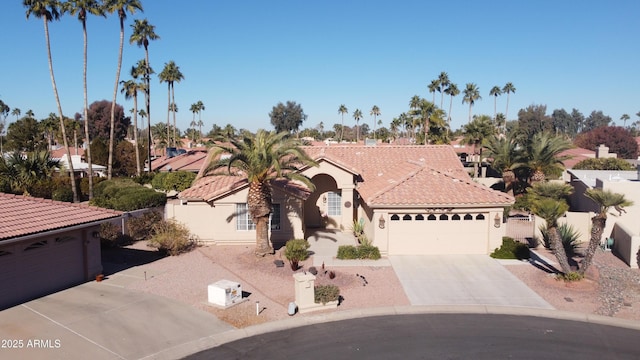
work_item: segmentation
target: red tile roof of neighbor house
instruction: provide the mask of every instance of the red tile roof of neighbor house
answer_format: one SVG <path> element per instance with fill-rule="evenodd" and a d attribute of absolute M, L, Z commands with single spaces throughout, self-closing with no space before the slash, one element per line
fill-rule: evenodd
<path fill-rule="evenodd" d="M 595 151 L 587 149 L 577 147 L 570 149 L 566 150 L 558 154 L 559 157 L 567 156 L 571 157 L 567 160 L 563 160 L 563 164 L 566 169 L 571 169 L 579 162 L 586 159 L 591 158 L 596 158 Z"/>
<path fill-rule="evenodd" d="M 79 225 L 121 216 L 122 212 L 97 207 L 74 203 L 69 203 L 25 196 L 0 193 L 0 241 L 22 236 Z"/>
<path fill-rule="evenodd" d="M 207 156 L 207 151 L 206 147 L 201 149 L 190 149 L 185 153 L 169 158 L 162 156 L 153 160 L 152 163 L 152 170 L 169 171 L 168 165 L 171 171 L 185 171 L 198 172 L 201 168 Z"/>
<path fill-rule="evenodd" d="M 302 148 L 317 162 L 327 161 L 357 176 L 358 182 L 356 189 L 362 198 L 371 206 L 391 206 L 470 205 L 508 205 L 513 203 L 513 198 L 506 194 L 475 183 L 464 169 L 452 147 L 448 145 L 425 145 L 405 146 L 387 145 L 367 146 L 355 144 L 332 144 L 328 146 L 307 146 Z M 229 176 L 212 176 L 200 179 L 190 188 L 180 193 L 179 198 L 211 200 L 247 185 L 246 180 L 241 177 Z M 300 191 L 300 186 L 296 186 L 295 191 Z"/>
<path fill-rule="evenodd" d="M 63 147 L 59 147 L 61 148 L 55 149 L 50 151 L 50 157 L 55 159 L 59 159 L 64 157 L 65 155 L 66 157 L 66 149 Z M 77 155 L 84 156 L 84 149 L 81 147 L 70 147 L 70 153 L 73 157 L 73 155 Z"/>

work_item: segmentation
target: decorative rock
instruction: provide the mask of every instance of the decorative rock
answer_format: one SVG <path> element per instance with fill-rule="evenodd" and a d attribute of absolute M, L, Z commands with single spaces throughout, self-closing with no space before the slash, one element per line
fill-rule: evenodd
<path fill-rule="evenodd" d="M 309 272 L 314 275 L 317 275 L 318 272 L 316 268 L 312 266 L 312 267 L 309 268 Z"/>
<path fill-rule="evenodd" d="M 275 263 L 276 267 L 284 267 L 284 261 L 280 260 L 274 260 L 274 265 Z"/>

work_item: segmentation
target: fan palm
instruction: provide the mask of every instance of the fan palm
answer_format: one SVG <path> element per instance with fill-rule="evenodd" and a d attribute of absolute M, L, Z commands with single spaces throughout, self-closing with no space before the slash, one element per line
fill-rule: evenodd
<path fill-rule="evenodd" d="M 310 179 L 299 172 L 302 166 L 317 165 L 304 151 L 296 140 L 289 137 L 287 132 L 275 133 L 260 129 L 254 136 L 246 132 L 241 140 L 231 138 L 229 146 L 217 144 L 213 148 L 204 171 L 204 175 L 239 174 L 247 179 L 249 186 L 247 201 L 248 212 L 256 226 L 256 255 L 261 256 L 273 253 L 273 247 L 269 244 L 268 233 L 269 217 L 272 211 L 272 197 L 271 180 L 284 179 L 299 181 L 306 185 L 309 189 L 313 190 L 314 186 Z M 229 158 L 220 158 L 221 154 L 230 154 Z M 227 168 L 227 172 L 221 172 L 216 170 Z"/>
<path fill-rule="evenodd" d="M 160 38 L 155 32 L 155 26 L 148 23 L 147 19 L 141 20 L 136 19 L 132 26 L 133 32 L 129 39 L 130 43 L 136 43 L 139 47 L 142 46 L 145 50 L 145 71 L 144 75 L 145 93 L 145 114 L 147 118 L 148 134 L 148 160 L 149 164 L 148 171 L 151 172 L 151 145 L 152 141 L 151 130 L 150 101 L 150 81 L 151 69 L 149 61 L 148 46 L 150 40 L 156 40 Z"/>
<path fill-rule="evenodd" d="M 561 268 L 562 273 L 566 276 L 571 273 L 571 270 L 565 250 L 558 232 L 558 219 L 564 215 L 568 211 L 569 207 L 565 201 L 544 197 L 532 202 L 531 209 L 534 214 L 542 218 L 546 223 L 546 228 L 550 238 L 551 246 Z"/>
<path fill-rule="evenodd" d="M 559 156 L 560 153 L 571 148 L 571 143 L 561 137 L 552 135 L 548 133 L 536 133 L 527 146 L 527 164 L 530 174 L 530 182 L 545 181 L 547 174 L 556 177 L 560 175 L 564 169 L 563 161 L 569 158 L 566 156 Z"/>
<path fill-rule="evenodd" d="M 441 101 L 440 108 L 443 108 L 443 103 L 444 95 L 446 92 L 446 90 L 450 84 L 450 81 L 446 72 L 441 72 L 439 76 L 438 77 L 439 86 L 437 90 L 441 93 Z"/>
<path fill-rule="evenodd" d="M 501 95 L 503 93 L 502 92 L 500 88 L 501 87 L 496 86 L 492 87 L 489 93 L 490 96 L 494 96 L 494 121 L 496 121 L 497 115 L 497 97 Z"/>
<path fill-rule="evenodd" d="M 512 83 L 508 81 L 502 89 L 502 93 L 506 93 L 507 94 L 507 98 L 505 116 L 505 118 L 508 122 L 508 111 L 509 105 L 510 93 L 515 93 L 516 89 Z"/>
<path fill-rule="evenodd" d="M 594 189 L 589 189 L 585 192 L 585 196 L 593 201 L 597 205 L 599 210 L 592 219 L 592 224 L 590 240 L 583 260 L 579 272 L 583 275 L 591 264 L 596 251 L 600 244 L 602 235 L 606 226 L 607 214 L 612 207 L 621 215 L 625 211 L 624 208 L 633 205 L 633 202 L 625 198 L 624 194 L 615 193 L 608 190 Z"/>
<path fill-rule="evenodd" d="M 175 117 L 175 113 L 172 106 L 175 103 L 174 98 L 174 82 L 180 82 L 184 77 L 179 68 L 173 60 L 165 64 L 165 66 L 159 74 L 160 82 L 166 82 L 168 86 L 168 96 L 167 119 L 167 130 L 170 131 L 170 113 L 173 112 L 174 123 L 173 124 L 173 137 L 175 140 L 175 132 L 176 126 Z M 169 134 L 167 134 L 167 138 L 171 138 Z"/>
<path fill-rule="evenodd" d="M 204 124 L 201 119 L 201 112 L 205 110 L 205 106 L 203 102 L 199 100 L 196 104 L 197 106 L 198 112 L 197 110 L 199 119 L 196 125 L 199 127 L 199 132 L 198 132 L 200 141 L 202 138 L 202 133 L 201 128 Z"/>
<path fill-rule="evenodd" d="M 474 145 L 474 153 L 478 153 L 480 157 L 479 162 L 482 162 L 483 144 L 485 139 L 495 134 L 495 129 L 493 126 L 489 117 L 485 115 L 474 118 L 473 121 L 463 126 L 463 142 L 469 145 Z M 478 162 L 474 162 L 475 173 L 477 173 Z"/>
<path fill-rule="evenodd" d="M 374 140 L 376 137 L 375 131 L 376 127 L 377 121 L 376 122 L 377 116 L 381 115 L 380 110 L 377 105 L 374 105 L 371 110 L 370 113 L 370 115 L 374 116 Z"/>
<path fill-rule="evenodd" d="M 355 119 L 356 123 L 356 143 L 359 142 L 359 134 L 360 130 L 359 125 L 359 121 L 362 117 L 363 116 L 361 111 L 358 109 L 356 109 L 353 114 L 353 118 Z"/>
<path fill-rule="evenodd" d="M 472 115 L 472 106 L 476 103 L 474 102 L 483 98 L 480 95 L 479 89 L 475 83 L 467 83 L 464 92 L 463 90 L 464 95 L 461 103 L 469 103 L 469 117 L 468 122 L 470 123 L 472 118 L 471 113 Z"/>
<path fill-rule="evenodd" d="M 140 84 L 133 79 L 125 81 L 121 81 L 122 86 L 121 91 L 125 96 L 125 100 L 133 99 L 134 103 L 134 108 L 132 109 L 133 117 L 133 135 L 135 147 L 136 165 L 136 175 L 141 176 L 140 157 L 138 146 L 138 140 L 137 135 L 138 131 L 137 112 L 137 94 L 140 89 Z"/>
<path fill-rule="evenodd" d="M 341 114 L 341 125 L 340 136 L 339 141 L 342 142 L 344 133 L 344 114 L 348 113 L 348 111 L 347 107 L 343 104 L 341 104 L 337 112 Z"/>
<path fill-rule="evenodd" d="M 438 79 L 433 79 L 429 85 L 428 84 L 429 93 L 432 93 L 433 95 L 432 103 L 435 103 L 435 93 L 436 91 L 440 91 L 440 83 Z"/>
<path fill-rule="evenodd" d="M 71 160 L 71 155 L 66 134 L 64 123 L 64 118 L 56 84 L 53 68 L 48 23 L 53 20 L 59 20 L 60 14 L 59 3 L 54 0 L 23 0 L 23 4 L 27 9 L 26 14 L 27 20 L 31 15 L 43 20 L 49 69 L 53 90 L 59 114 L 60 127 L 63 135 L 64 146 L 68 160 L 68 164 L 72 180 L 71 184 L 73 195 L 73 202 L 79 202 L 78 192 L 75 180 L 75 174 Z"/>

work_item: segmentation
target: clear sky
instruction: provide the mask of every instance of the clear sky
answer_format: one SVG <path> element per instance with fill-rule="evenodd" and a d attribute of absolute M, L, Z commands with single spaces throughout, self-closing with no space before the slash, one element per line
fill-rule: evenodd
<path fill-rule="evenodd" d="M 468 81 L 478 84 L 482 98 L 473 108 L 473 113 L 493 115 L 494 102 L 488 90 L 512 81 L 517 91 L 510 96 L 508 119 L 517 119 L 517 111 L 532 104 L 546 104 L 548 115 L 555 109 L 578 109 L 586 116 L 594 110 L 601 110 L 619 124 L 624 112 L 635 122 L 640 108 L 640 30 L 639 26 L 640 0 L 547 0 L 521 1 L 505 0 L 389 1 L 367 0 L 285 1 L 143 0 L 144 12 L 127 16 L 122 80 L 129 80 L 129 68 L 144 57 L 144 50 L 128 43 L 133 20 L 147 18 L 161 38 L 149 44 L 150 64 L 158 74 L 166 62 L 174 60 L 186 78 L 175 86 L 178 127 L 186 131 L 193 117 L 189 106 L 199 100 L 205 104 L 203 132 L 215 123 L 253 130 L 260 128 L 272 129 L 268 114 L 278 102 L 294 101 L 301 104 L 308 117 L 302 127 L 314 127 L 323 122 L 326 130 L 341 121 L 337 109 L 343 103 L 350 110 L 344 124 L 355 125 L 351 115 L 357 107 L 365 116 L 363 120 L 372 127 L 371 106 L 378 105 L 384 125 L 408 109 L 409 99 L 416 94 L 431 100 L 427 85 L 444 70 L 462 91 Z M 0 97 L 6 104 L 25 113 L 30 108 L 39 120 L 57 112 L 48 69 L 42 20 L 27 18 L 21 0 L 4 1 L 0 24 L 2 39 Z M 68 14 L 49 25 L 54 69 L 64 114 L 70 117 L 83 109 L 82 72 L 82 31 L 80 21 Z M 89 102 L 112 98 L 119 40 L 119 26 L 116 14 L 106 18 L 89 17 L 87 24 L 89 40 L 88 66 Z M 167 86 L 152 78 L 151 123 L 166 122 Z M 453 130 L 468 122 L 468 107 L 460 95 L 453 99 Z M 127 112 L 134 106 L 118 92 L 118 101 Z M 505 95 L 498 97 L 498 112 L 505 112 Z M 438 92 L 435 104 L 441 104 Z M 443 107 L 448 110 L 448 97 Z"/>

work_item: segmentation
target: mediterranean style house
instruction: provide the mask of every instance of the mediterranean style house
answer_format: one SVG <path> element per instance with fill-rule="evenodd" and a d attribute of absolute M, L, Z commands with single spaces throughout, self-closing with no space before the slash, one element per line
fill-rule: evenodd
<path fill-rule="evenodd" d="M 500 245 L 504 233 L 503 210 L 514 203 L 513 197 L 474 182 L 463 167 L 453 148 L 448 145 L 411 146 L 344 144 L 308 146 L 303 148 L 319 165 L 315 167 L 307 167 L 299 170 L 313 181 L 315 188 L 311 191 L 295 183 L 284 181 L 272 182 L 273 198 L 270 238 L 276 247 L 292 238 L 304 238 L 309 232 L 319 228 L 350 232 L 355 222 L 362 224 L 367 237 L 385 255 L 416 254 L 488 254 Z M 177 199 L 168 203 L 166 209 L 167 216 L 185 224 L 205 243 L 226 244 L 255 244 L 255 227 L 245 209 L 249 183 L 241 176 L 211 176 L 198 179 L 192 187 L 180 193 Z"/>

